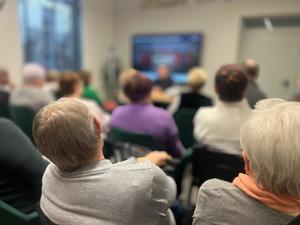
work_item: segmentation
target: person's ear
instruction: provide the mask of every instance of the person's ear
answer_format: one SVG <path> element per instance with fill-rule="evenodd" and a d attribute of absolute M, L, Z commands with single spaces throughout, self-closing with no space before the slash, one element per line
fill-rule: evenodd
<path fill-rule="evenodd" d="M 93 120 L 94 124 L 96 128 L 99 133 L 102 133 L 102 130 L 100 120 L 95 116 Z"/>
<path fill-rule="evenodd" d="M 243 151 L 243 157 L 245 165 L 245 171 L 247 175 L 250 175 L 251 173 L 251 169 L 248 155 L 246 151 Z"/>

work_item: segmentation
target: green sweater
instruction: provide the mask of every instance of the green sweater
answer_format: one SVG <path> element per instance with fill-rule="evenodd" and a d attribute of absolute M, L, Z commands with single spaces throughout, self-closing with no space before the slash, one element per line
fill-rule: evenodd
<path fill-rule="evenodd" d="M 98 105 L 102 105 L 103 103 L 101 96 L 100 96 L 94 88 L 89 85 L 88 85 L 86 86 L 85 86 L 84 90 L 83 97 L 89 99 L 96 101 Z"/>

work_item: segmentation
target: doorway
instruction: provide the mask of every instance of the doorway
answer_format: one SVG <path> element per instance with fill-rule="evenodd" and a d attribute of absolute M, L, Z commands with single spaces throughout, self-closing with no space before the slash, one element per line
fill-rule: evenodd
<path fill-rule="evenodd" d="M 258 80 L 258 83 L 261 88 L 270 98 L 277 97 L 282 98 L 287 100 L 292 98 L 297 91 L 296 81 L 300 76 L 300 16 L 298 17 L 293 17 L 269 18 L 264 17 L 260 18 L 244 19 L 244 25 L 241 37 L 241 40 L 239 56 L 239 61 L 243 61 L 247 58 L 252 58 L 258 61 L 260 68 L 260 76 Z M 269 21 L 268 25 L 265 21 Z"/>

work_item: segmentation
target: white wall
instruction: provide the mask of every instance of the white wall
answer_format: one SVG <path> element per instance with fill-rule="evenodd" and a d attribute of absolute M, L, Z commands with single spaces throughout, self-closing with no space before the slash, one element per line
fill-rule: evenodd
<path fill-rule="evenodd" d="M 82 0 L 82 11 L 81 9 L 82 17 L 82 67 L 91 71 L 94 75 L 95 79 L 93 84 L 97 89 L 101 91 L 100 69 L 105 57 L 108 46 L 112 45 L 113 41 L 114 13 L 114 1 L 110 0 Z M 1 32 L 0 37 L 0 66 L 3 66 L 8 69 L 11 74 L 13 80 L 20 84 L 21 79 L 20 72 L 23 61 L 23 50 L 21 44 L 21 36 L 19 26 L 18 0 L 7 0 L 4 8 L 0 12 L 0 28 Z"/>
<path fill-rule="evenodd" d="M 12 79 L 16 82 L 20 82 L 20 73 L 22 62 L 21 37 L 20 35 L 18 11 L 18 0 L 10 0 L 6 1 L 6 5 L 0 11 L 0 32 L 1 30 L 0 37 L 0 67 L 2 66 L 6 68 L 11 73 Z"/>
<path fill-rule="evenodd" d="M 205 36 L 203 56 L 203 65 L 212 76 L 221 64 L 235 62 L 238 56 L 241 30 L 241 19 L 243 16 L 289 14 L 299 14 L 300 4 L 300 0 L 236 0 L 226 1 L 220 0 L 216 1 L 210 0 L 200 4 L 196 4 L 194 0 L 189 0 L 189 5 L 170 8 L 156 9 L 144 11 L 140 10 L 140 4 L 141 0 L 82 0 L 82 53 L 83 67 L 92 71 L 95 78 L 94 86 L 102 92 L 101 83 L 100 70 L 105 58 L 108 47 L 114 43 L 120 56 L 124 66 L 130 66 L 131 50 L 130 39 L 132 35 L 137 33 L 168 32 L 187 32 L 191 31 L 202 32 Z M 15 81 L 20 81 L 20 68 L 22 64 L 22 51 L 19 25 L 18 4 L 18 0 L 8 0 L 4 8 L 0 12 L 0 65 L 4 65 L 9 69 Z M 208 91 L 212 92 L 212 83 L 210 81 Z"/>
<path fill-rule="evenodd" d="M 115 29 L 116 43 L 119 54 L 123 62 L 126 66 L 130 66 L 131 54 L 131 50 L 130 39 L 132 35 L 137 33 L 180 32 L 187 32 L 191 31 L 198 32 L 203 32 L 205 37 L 203 55 L 203 65 L 208 71 L 211 77 L 208 87 L 208 92 L 212 93 L 213 87 L 212 79 L 215 72 L 220 65 L 226 63 L 234 63 L 238 59 L 239 45 L 242 23 L 242 17 L 260 15 L 274 15 L 299 14 L 300 4 L 300 0 L 256 0 L 206 1 L 203 3 L 195 3 L 195 1 L 189 0 L 187 5 L 170 8 L 165 8 L 142 11 L 140 7 L 141 0 L 117 0 L 116 9 L 116 25 Z"/>
<path fill-rule="evenodd" d="M 103 95 L 102 81 L 101 78 L 101 69 L 102 65 L 105 60 L 107 53 L 108 48 L 113 45 L 114 41 L 114 0 L 83 0 L 82 3 L 82 35 L 83 44 L 82 48 L 83 68 L 90 70 L 93 74 L 94 81 L 93 84 Z"/>

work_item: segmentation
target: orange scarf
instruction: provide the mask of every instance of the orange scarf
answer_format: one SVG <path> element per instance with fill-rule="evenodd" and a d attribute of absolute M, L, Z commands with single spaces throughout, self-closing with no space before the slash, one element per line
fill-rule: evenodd
<path fill-rule="evenodd" d="M 234 179 L 233 184 L 243 191 L 245 193 L 255 199 L 261 202 L 271 208 L 275 210 L 289 214 L 296 214 L 296 215 L 300 213 L 300 196 L 285 195 L 277 194 L 272 193 L 265 190 L 264 190 L 257 185 L 255 181 L 251 176 L 244 174 L 240 173 L 239 176 Z"/>

